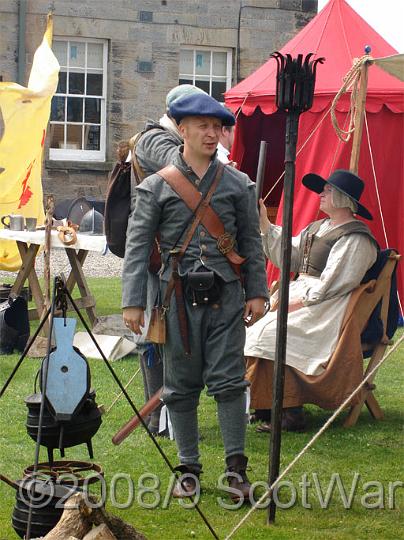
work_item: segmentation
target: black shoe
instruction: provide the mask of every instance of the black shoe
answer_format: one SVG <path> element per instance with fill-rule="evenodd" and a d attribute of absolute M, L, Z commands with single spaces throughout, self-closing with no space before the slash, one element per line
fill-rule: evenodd
<path fill-rule="evenodd" d="M 271 409 L 256 409 L 250 416 L 249 423 L 252 424 L 260 422 L 270 422 L 271 416 Z"/>
<path fill-rule="evenodd" d="M 302 432 L 306 430 L 306 424 L 303 407 L 292 407 L 283 409 L 282 414 L 282 430 L 293 432 Z M 265 422 L 256 427 L 256 432 L 263 433 L 271 433 L 272 429 L 271 423 Z"/>
<path fill-rule="evenodd" d="M 287 408 L 283 409 L 282 414 L 282 429 L 287 431 L 298 432 L 302 432 L 306 430 L 306 424 L 303 406 L 299 407 L 295 407 Z"/>

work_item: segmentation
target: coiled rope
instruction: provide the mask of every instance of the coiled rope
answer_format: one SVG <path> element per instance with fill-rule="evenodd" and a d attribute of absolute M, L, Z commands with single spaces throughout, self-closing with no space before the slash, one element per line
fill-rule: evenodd
<path fill-rule="evenodd" d="M 358 95 L 362 68 L 365 63 L 373 62 L 372 57 L 367 54 L 355 60 L 352 67 L 343 79 L 344 83 L 334 98 L 331 107 L 331 116 L 332 124 L 339 139 L 345 142 L 349 141 L 352 134 L 355 130 L 355 124 L 357 97 Z M 352 88 L 350 99 L 350 110 L 349 108 L 350 117 L 347 131 L 340 127 L 336 115 L 336 110 L 337 104 L 343 94 L 350 90 Z"/>

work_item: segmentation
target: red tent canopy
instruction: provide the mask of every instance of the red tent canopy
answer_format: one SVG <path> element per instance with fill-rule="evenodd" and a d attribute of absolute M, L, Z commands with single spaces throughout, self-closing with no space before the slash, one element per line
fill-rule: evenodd
<path fill-rule="evenodd" d="M 338 139 L 328 114 L 333 99 L 343 84 L 343 78 L 352 67 L 354 59 L 363 56 L 366 44 L 371 47 L 371 55 L 375 58 L 393 55 L 397 52 L 343 0 L 331 0 L 324 8 L 306 27 L 281 49 L 280 53 L 292 55 L 314 53 L 316 57 L 326 57 L 326 63 L 318 66 L 314 103 L 311 110 L 301 115 L 297 150 L 293 232 L 297 233 L 318 215 L 318 196 L 302 186 L 301 177 L 308 172 L 315 172 L 326 178 L 335 168 L 349 168 L 352 140 L 345 144 Z M 403 143 L 404 125 L 404 86 L 400 81 L 373 64 L 370 68 L 366 104 L 366 118 L 360 152 L 359 173 L 366 185 L 361 201 L 373 214 L 374 220 L 368 223 L 382 247 L 396 247 L 404 256 L 404 147 Z M 284 113 L 277 111 L 275 101 L 276 61 L 272 58 L 252 74 L 225 94 L 226 104 L 234 111 L 239 111 L 232 159 L 255 180 L 260 140 L 269 141 L 269 157 L 265 176 L 264 195 L 270 190 L 283 171 L 285 128 Z M 338 104 L 336 114 L 340 126 L 345 128 L 350 104 L 350 94 L 345 94 Z M 270 206 L 279 206 L 283 183 L 279 183 L 266 200 Z M 399 267 L 399 288 L 401 300 L 404 301 L 404 271 L 402 263 Z M 269 282 L 274 277 L 270 268 Z"/>

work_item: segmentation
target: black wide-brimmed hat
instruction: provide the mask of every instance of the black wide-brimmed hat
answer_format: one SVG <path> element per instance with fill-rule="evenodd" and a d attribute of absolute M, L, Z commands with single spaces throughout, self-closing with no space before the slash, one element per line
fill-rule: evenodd
<path fill-rule="evenodd" d="M 302 180 L 303 185 L 309 189 L 317 193 L 322 193 L 326 184 L 329 184 L 347 196 L 356 203 L 358 209 L 356 214 L 371 221 L 373 218 L 371 214 L 359 201 L 364 189 L 364 182 L 355 174 L 347 170 L 340 169 L 333 172 L 328 179 L 324 179 L 320 176 L 314 173 L 310 173 L 305 175 Z"/>

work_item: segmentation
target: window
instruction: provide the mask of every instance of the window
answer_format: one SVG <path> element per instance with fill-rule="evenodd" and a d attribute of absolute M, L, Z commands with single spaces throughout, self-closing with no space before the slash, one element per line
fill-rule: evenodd
<path fill-rule="evenodd" d="M 59 62 L 60 68 L 58 87 L 51 103 L 50 134 L 50 143 L 49 158 L 56 160 L 88 160 L 105 161 L 106 121 L 106 79 L 107 57 L 107 42 L 100 40 L 88 40 L 77 38 L 69 40 L 63 40 L 55 38 L 53 42 L 53 51 Z"/>
<path fill-rule="evenodd" d="M 219 101 L 224 102 L 223 93 L 231 87 L 232 54 L 231 49 L 214 49 L 199 47 L 197 49 L 185 47 L 180 52 L 180 67 L 179 84 L 193 84 L 204 90 L 213 97 Z"/>

